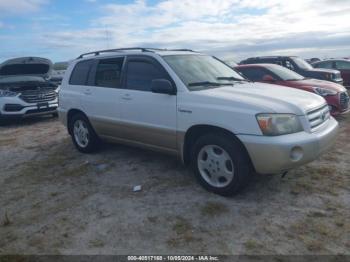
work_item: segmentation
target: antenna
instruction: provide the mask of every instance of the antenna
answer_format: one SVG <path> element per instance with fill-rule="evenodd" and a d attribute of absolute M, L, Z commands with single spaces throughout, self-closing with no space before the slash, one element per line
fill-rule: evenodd
<path fill-rule="evenodd" d="M 110 49 L 110 37 L 109 32 L 106 26 L 105 27 L 106 41 L 106 45 L 107 49 Z"/>

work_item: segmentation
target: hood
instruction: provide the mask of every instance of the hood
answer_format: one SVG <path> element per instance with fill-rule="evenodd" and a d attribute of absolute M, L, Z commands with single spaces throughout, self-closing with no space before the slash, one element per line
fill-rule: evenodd
<path fill-rule="evenodd" d="M 337 84 L 333 82 L 323 80 L 311 79 L 303 79 L 305 80 L 289 81 L 284 81 L 290 86 L 298 88 L 305 88 L 313 92 L 313 87 L 318 87 L 326 89 L 335 91 L 339 93 L 341 92 L 345 92 L 347 90 L 341 85 Z"/>
<path fill-rule="evenodd" d="M 38 83 L 45 83 L 46 81 L 44 78 L 36 76 L 8 76 L 10 77 L 6 77 L 0 78 L 0 86 L 7 85 L 19 85 L 23 83 L 33 82 Z"/>
<path fill-rule="evenodd" d="M 19 92 L 29 90 L 36 90 L 41 88 L 45 88 L 56 89 L 57 85 L 49 81 L 48 81 L 41 77 L 33 76 L 11 76 L 13 77 L 8 77 L 0 78 L 0 89 L 3 90 L 7 90 L 15 92 Z"/>
<path fill-rule="evenodd" d="M 52 62 L 48 59 L 36 57 L 23 57 L 21 58 L 11 59 L 4 62 L 0 65 L 0 78 L 16 77 L 21 76 L 35 76 L 44 78 L 48 78 L 51 72 L 52 68 Z"/>
<path fill-rule="evenodd" d="M 232 102 L 239 107 L 244 108 L 247 104 L 250 111 L 256 111 L 252 114 L 261 113 L 292 113 L 298 115 L 304 115 L 311 110 L 317 108 L 326 104 L 326 101 L 320 96 L 306 91 L 275 85 L 267 84 L 246 82 L 248 83 L 237 83 L 233 86 L 227 86 L 199 91 L 192 91 L 200 96 L 208 96 L 208 97 L 220 99 L 222 101 L 213 100 L 214 103 L 219 103 L 224 106 L 233 106 Z M 205 100 L 210 101 L 211 99 L 207 99 Z"/>

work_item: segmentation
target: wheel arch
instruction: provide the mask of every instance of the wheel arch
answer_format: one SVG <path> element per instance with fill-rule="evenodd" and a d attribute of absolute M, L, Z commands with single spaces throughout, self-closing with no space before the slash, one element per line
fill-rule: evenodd
<path fill-rule="evenodd" d="M 193 146 L 198 138 L 206 134 L 215 134 L 224 135 L 229 137 L 236 141 L 246 153 L 247 157 L 248 156 L 250 163 L 251 161 L 248 151 L 244 145 L 236 135 L 232 132 L 224 128 L 216 126 L 211 125 L 199 124 L 200 125 L 195 125 L 189 128 L 186 132 L 183 139 L 182 152 L 182 158 L 185 165 L 189 165 L 191 161 L 191 151 L 193 147 Z"/>
<path fill-rule="evenodd" d="M 86 114 L 82 111 L 78 109 L 72 108 L 74 109 L 70 109 L 67 114 L 67 126 L 68 132 L 71 136 L 72 133 L 70 121 L 72 120 L 73 116 L 77 114 L 81 114 L 83 115 L 89 120 Z"/>

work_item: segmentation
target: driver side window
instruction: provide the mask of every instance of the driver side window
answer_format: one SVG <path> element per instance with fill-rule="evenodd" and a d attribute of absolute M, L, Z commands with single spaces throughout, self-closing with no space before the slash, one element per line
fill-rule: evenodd
<path fill-rule="evenodd" d="M 167 77 L 163 71 L 159 69 L 156 65 L 149 61 L 145 60 L 130 60 L 128 63 L 127 68 L 126 87 L 127 89 L 143 91 L 151 91 L 152 81 L 156 79 L 163 79 Z"/>
<path fill-rule="evenodd" d="M 244 68 L 240 69 L 241 73 L 245 76 L 250 80 L 254 82 L 258 82 L 263 81 L 263 77 L 268 73 L 266 71 L 261 68 Z"/>
<path fill-rule="evenodd" d="M 293 65 L 290 61 L 286 60 L 285 63 L 285 67 L 293 71 L 295 71 L 295 69 Z"/>

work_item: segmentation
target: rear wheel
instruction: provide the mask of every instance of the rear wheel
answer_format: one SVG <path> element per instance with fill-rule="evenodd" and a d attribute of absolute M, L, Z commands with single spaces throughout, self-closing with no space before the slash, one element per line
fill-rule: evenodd
<path fill-rule="evenodd" d="M 249 181 L 253 171 L 248 155 L 240 143 L 229 136 L 225 134 L 208 134 L 199 138 L 195 144 L 192 151 L 192 164 L 197 178 L 202 186 L 208 190 L 221 195 L 226 196 L 234 195 L 245 187 Z"/>
<path fill-rule="evenodd" d="M 87 153 L 91 153 L 95 151 L 96 151 L 98 144 L 98 138 L 96 134 L 88 120 L 83 114 L 77 114 L 72 117 L 72 118 L 70 122 L 70 126 L 69 126 L 72 139 L 73 142 L 76 147 L 80 152 Z"/>

